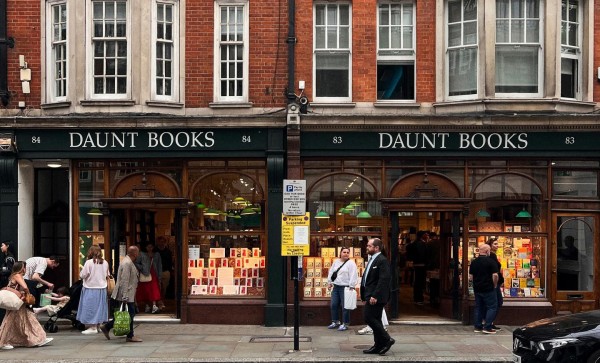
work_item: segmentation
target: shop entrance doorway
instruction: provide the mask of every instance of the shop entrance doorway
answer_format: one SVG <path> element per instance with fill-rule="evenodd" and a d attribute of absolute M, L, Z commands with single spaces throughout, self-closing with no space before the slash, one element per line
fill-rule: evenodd
<path fill-rule="evenodd" d="M 175 272 L 180 271 L 181 261 L 180 244 L 177 237 L 180 233 L 176 227 L 178 220 L 176 210 L 170 207 L 158 208 L 149 208 L 141 206 L 137 208 L 110 208 L 110 233 L 111 237 L 110 250 L 110 255 L 113 262 L 112 270 L 114 275 L 118 277 L 118 270 L 120 262 L 125 256 L 128 247 L 135 245 L 148 256 L 147 262 L 153 266 L 152 281 L 138 284 L 139 293 L 136 297 L 141 318 L 144 314 L 159 317 L 177 318 L 179 316 L 180 282 L 181 276 Z M 153 305 L 158 307 L 159 311 L 153 311 Z M 138 263 L 144 260 L 140 259 Z"/>
<path fill-rule="evenodd" d="M 553 216 L 553 230 L 554 240 L 550 253 L 552 257 L 552 292 L 555 296 L 555 314 L 565 314 L 597 309 L 599 296 L 597 277 L 599 273 L 597 243 L 599 222 L 596 215 L 582 213 L 558 213 Z"/>
<path fill-rule="evenodd" d="M 394 213 L 392 221 L 397 220 L 397 243 L 396 256 L 392 257 L 397 273 L 397 318 L 401 320 L 437 320 L 442 317 L 453 318 L 452 310 L 455 296 L 454 291 L 460 284 L 460 268 L 458 268 L 459 274 L 455 274 L 454 266 L 461 263 L 457 252 L 453 250 L 453 217 L 455 228 L 460 228 L 458 224 L 459 212 L 439 211 L 399 211 Z"/>

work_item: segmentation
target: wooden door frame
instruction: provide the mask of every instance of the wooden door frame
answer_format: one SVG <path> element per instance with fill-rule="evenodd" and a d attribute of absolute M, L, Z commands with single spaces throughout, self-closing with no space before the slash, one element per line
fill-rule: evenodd
<path fill-rule="evenodd" d="M 600 216 L 593 212 L 582 211 L 580 212 L 552 212 L 551 219 L 551 230 L 549 247 L 550 251 L 547 255 L 549 259 L 548 267 L 551 276 L 546 291 L 548 296 L 550 296 L 553 303 L 555 314 L 564 314 L 568 312 L 574 313 L 599 308 L 598 300 L 600 296 L 600 259 L 598 251 L 599 245 L 598 231 L 600 231 Z M 559 217 L 592 217 L 594 221 L 592 234 L 594 239 L 594 279 L 592 291 L 570 291 L 558 292 L 558 258 L 557 253 L 558 237 L 559 227 L 557 223 Z M 565 311 L 566 306 L 571 308 Z M 579 294 L 582 298 L 576 298 Z M 571 300 L 568 295 L 572 296 Z"/>

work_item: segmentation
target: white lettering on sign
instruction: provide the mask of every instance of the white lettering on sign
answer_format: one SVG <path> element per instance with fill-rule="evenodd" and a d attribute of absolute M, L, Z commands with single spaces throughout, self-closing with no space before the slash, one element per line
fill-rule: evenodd
<path fill-rule="evenodd" d="M 518 149 L 524 149 L 528 147 L 527 133 L 460 133 L 456 134 L 444 133 L 396 133 L 395 135 L 390 133 L 379 133 L 379 149 L 447 149 L 451 137 L 458 136 L 458 149 L 483 149 L 492 150 L 503 149 L 507 150 Z"/>
<path fill-rule="evenodd" d="M 446 141 L 450 133 L 397 133 L 395 136 L 389 133 L 379 133 L 380 139 L 379 149 L 386 149 L 446 149 Z"/>
<path fill-rule="evenodd" d="M 135 142 L 138 132 L 128 132 L 124 131 L 122 132 L 99 132 L 89 133 L 70 132 L 70 148 L 110 148 L 121 147 L 136 148 Z"/>
<path fill-rule="evenodd" d="M 139 135 L 139 132 L 123 131 L 115 131 L 111 132 L 88 132 L 84 133 L 78 132 L 69 132 L 70 142 L 69 148 L 94 148 L 98 149 L 115 148 L 136 148 Z M 214 132 L 183 132 L 148 132 L 148 148 L 169 148 L 173 147 L 180 148 L 210 148 L 215 145 Z"/>

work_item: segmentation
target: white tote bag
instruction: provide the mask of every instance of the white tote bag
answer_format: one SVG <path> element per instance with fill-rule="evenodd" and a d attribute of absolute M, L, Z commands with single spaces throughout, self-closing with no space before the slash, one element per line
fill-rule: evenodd
<path fill-rule="evenodd" d="M 357 294 L 355 290 L 347 287 L 344 290 L 344 309 L 351 310 L 352 310 L 356 309 L 357 305 Z"/>
<path fill-rule="evenodd" d="M 8 310 L 17 310 L 23 305 L 23 301 L 13 292 L 7 289 L 2 289 L 0 292 L 0 308 Z"/>

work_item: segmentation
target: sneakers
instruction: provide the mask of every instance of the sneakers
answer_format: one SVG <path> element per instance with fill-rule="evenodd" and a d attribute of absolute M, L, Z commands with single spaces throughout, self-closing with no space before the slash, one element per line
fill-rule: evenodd
<path fill-rule="evenodd" d="M 82 334 L 86 335 L 93 334 L 97 334 L 98 332 L 97 328 L 95 327 L 91 327 L 81 332 Z"/>
<path fill-rule="evenodd" d="M 373 331 L 368 325 L 356 332 L 360 335 L 372 335 L 373 333 Z"/>
<path fill-rule="evenodd" d="M 152 310 L 152 314 L 156 314 L 159 310 L 158 306 L 157 305 L 153 305 Z"/>
<path fill-rule="evenodd" d="M 15 348 L 11 345 L 5 345 L 1 347 L 0 348 L 2 350 L 10 350 Z"/>
<path fill-rule="evenodd" d="M 477 333 L 481 333 L 483 329 L 483 327 L 474 327 L 474 332 Z"/>
<path fill-rule="evenodd" d="M 340 331 L 344 331 L 348 330 L 348 328 L 346 324 L 341 324 L 337 330 Z"/>
<path fill-rule="evenodd" d="M 45 340 L 43 342 L 36 345 L 37 346 L 39 347 L 44 346 L 51 342 L 52 340 L 53 342 L 53 338 L 45 338 Z"/>
<path fill-rule="evenodd" d="M 335 322 L 333 322 L 326 328 L 331 329 L 335 329 L 339 327 L 340 325 L 340 323 L 333 321 Z"/>
<path fill-rule="evenodd" d="M 143 342 L 143 340 L 142 339 L 135 336 L 134 337 L 128 338 L 126 338 L 126 342 Z"/>
<path fill-rule="evenodd" d="M 151 309 L 149 305 L 146 305 L 145 308 L 145 313 L 150 313 L 151 311 Z"/>
<path fill-rule="evenodd" d="M 482 333 L 487 334 L 496 334 L 496 331 L 492 329 L 485 329 L 485 327 L 482 331 Z"/>
<path fill-rule="evenodd" d="M 493 324 L 492 324 L 491 328 L 496 331 L 498 331 L 502 330 L 501 328 Z"/>
<path fill-rule="evenodd" d="M 104 323 L 99 326 L 100 331 L 103 333 L 107 340 L 110 340 L 109 331 Z"/>

